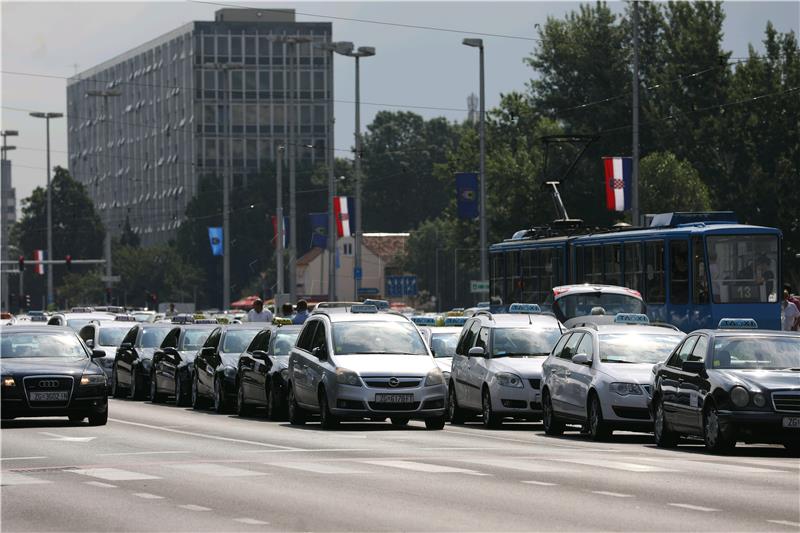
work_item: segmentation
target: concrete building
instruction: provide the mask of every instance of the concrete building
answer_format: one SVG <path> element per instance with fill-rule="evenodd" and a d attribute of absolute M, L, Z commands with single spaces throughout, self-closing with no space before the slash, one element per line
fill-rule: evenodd
<path fill-rule="evenodd" d="M 10 228 L 16 223 L 16 195 L 15 190 L 12 186 L 11 171 L 11 162 L 4 157 L 2 160 L 2 171 L 0 177 L 0 260 L 10 260 L 9 247 Z M 7 312 L 10 308 L 12 303 L 9 296 L 9 275 L 3 272 L 0 277 L 0 309 Z M 3 271 L 15 269 L 10 265 L 3 265 L 0 267 Z"/>
<path fill-rule="evenodd" d="M 221 189 L 223 173 L 232 155 L 232 188 L 257 175 L 275 158 L 277 146 L 286 145 L 292 108 L 295 112 L 297 157 L 325 161 L 326 147 L 333 143 L 333 128 L 329 122 L 333 73 L 328 53 L 313 47 L 314 43 L 331 41 L 331 22 L 295 22 L 294 10 L 220 9 L 213 20 L 191 22 L 69 79 L 67 86 L 69 165 L 72 175 L 84 185 L 114 236 L 120 234 L 127 218 L 144 245 L 164 242 L 175 235 L 183 220 L 186 205 L 197 191 L 198 181 L 204 174 L 219 179 Z M 276 39 L 282 36 L 304 36 L 313 41 L 290 46 Z M 88 97 L 87 91 L 118 91 L 120 96 Z M 294 106 L 288 88 L 297 88 L 298 98 Z"/>

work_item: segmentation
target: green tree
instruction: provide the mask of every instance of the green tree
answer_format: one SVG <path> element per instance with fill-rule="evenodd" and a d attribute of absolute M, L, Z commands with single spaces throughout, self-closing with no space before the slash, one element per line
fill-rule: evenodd
<path fill-rule="evenodd" d="M 105 302 L 105 295 L 104 286 L 101 280 L 101 273 L 97 269 L 92 271 L 80 273 L 69 273 L 64 276 L 62 283 L 59 289 L 59 297 L 66 307 L 81 305 L 98 305 Z"/>
<path fill-rule="evenodd" d="M 192 301 L 197 290 L 202 287 L 202 272 L 195 266 L 184 261 L 172 245 L 162 245 L 142 249 L 129 246 L 117 246 L 114 250 L 114 258 L 115 272 L 122 278 L 116 289 L 122 301 L 129 306 L 149 306 L 153 303 L 147 295 L 155 295 L 159 301 Z"/>
<path fill-rule="evenodd" d="M 709 189 L 700 177 L 699 173 L 687 161 L 678 159 L 674 154 L 667 152 L 657 152 L 648 155 L 641 160 L 640 167 L 640 179 L 639 188 L 641 209 L 643 213 L 658 213 L 678 211 L 706 211 L 712 208 Z"/>

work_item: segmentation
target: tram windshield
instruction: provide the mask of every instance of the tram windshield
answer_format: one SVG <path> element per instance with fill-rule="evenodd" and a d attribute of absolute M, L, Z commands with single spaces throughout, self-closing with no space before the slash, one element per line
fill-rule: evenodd
<path fill-rule="evenodd" d="M 728 235 L 724 236 L 708 236 L 707 241 L 709 270 L 713 301 L 717 303 L 773 303 L 778 301 L 778 239 L 776 235 Z"/>

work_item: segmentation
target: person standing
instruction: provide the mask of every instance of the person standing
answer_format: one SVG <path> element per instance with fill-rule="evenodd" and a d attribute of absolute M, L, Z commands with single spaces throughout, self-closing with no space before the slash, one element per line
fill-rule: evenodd
<path fill-rule="evenodd" d="M 800 311 L 794 302 L 790 301 L 790 294 L 788 290 L 784 289 L 783 294 L 783 299 L 781 303 L 782 327 L 783 331 L 797 331 L 800 320 Z"/>
<path fill-rule="evenodd" d="M 248 312 L 248 322 L 266 322 L 271 323 L 273 319 L 273 314 L 269 310 L 264 308 L 264 304 L 262 299 L 258 298 L 254 302 L 253 308 Z"/>
<path fill-rule="evenodd" d="M 310 313 L 308 311 L 308 303 L 304 300 L 300 300 L 297 302 L 296 309 L 297 311 L 293 319 L 293 324 L 298 325 L 303 324 L 308 317 Z"/>

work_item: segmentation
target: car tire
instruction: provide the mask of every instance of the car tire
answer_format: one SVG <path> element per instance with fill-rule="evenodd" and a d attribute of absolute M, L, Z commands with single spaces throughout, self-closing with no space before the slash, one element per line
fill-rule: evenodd
<path fill-rule="evenodd" d="M 150 380 L 150 399 L 151 403 L 157 404 L 164 403 L 165 399 L 163 394 L 158 392 L 157 388 L 157 384 L 155 372 L 152 372 Z"/>
<path fill-rule="evenodd" d="M 220 414 L 228 412 L 229 408 L 228 402 L 225 396 L 221 379 L 217 376 L 214 381 L 214 394 L 213 403 L 214 411 Z"/>
<path fill-rule="evenodd" d="M 191 393 L 191 404 L 193 409 L 199 410 L 204 408 L 204 401 L 199 392 L 199 380 L 198 376 L 195 372 L 193 375 Z"/>
<path fill-rule="evenodd" d="M 543 407 L 543 416 L 542 418 L 545 434 L 551 436 L 559 436 L 563 434 L 565 427 L 564 423 L 560 420 L 558 418 L 553 408 L 549 392 L 546 389 L 543 393 L 543 399 L 542 403 Z"/>
<path fill-rule="evenodd" d="M 433 418 L 425 418 L 425 425 L 427 430 L 440 430 L 444 429 L 445 425 L 445 417 L 443 414 L 442 416 Z"/>
<path fill-rule="evenodd" d="M 403 427 L 407 426 L 410 420 L 409 418 L 403 417 L 391 417 L 390 419 L 393 426 Z"/>
<path fill-rule="evenodd" d="M 502 424 L 502 417 L 496 414 L 492 409 L 491 396 L 488 388 L 484 387 L 482 394 L 482 404 L 483 424 L 486 428 L 493 429 L 499 428 Z"/>
<path fill-rule="evenodd" d="M 703 439 L 705 444 L 706 450 L 712 453 L 726 453 L 731 451 L 736 445 L 736 440 L 730 433 L 724 429 L 720 421 L 718 411 L 715 405 L 710 404 L 704 409 L 703 416 Z"/>
<path fill-rule="evenodd" d="M 588 415 L 589 435 L 592 441 L 603 441 L 609 438 L 612 434 L 612 430 L 604 420 L 602 414 L 602 409 L 599 398 L 596 393 L 590 395 L 590 399 L 588 409 Z"/>
<path fill-rule="evenodd" d="M 237 393 L 236 412 L 237 416 L 242 417 L 247 417 L 252 415 L 253 411 L 252 406 L 247 404 L 245 400 L 244 387 L 240 380 L 237 387 Z"/>
<path fill-rule="evenodd" d="M 459 407 L 455 389 L 454 383 L 450 383 L 448 398 L 448 419 L 452 425 L 463 425 L 466 419 L 466 412 Z"/>
<path fill-rule="evenodd" d="M 183 380 L 179 377 L 181 376 L 176 374 L 175 379 L 175 405 L 179 407 L 183 407 L 188 405 L 187 396 L 185 389 L 184 391 Z"/>
<path fill-rule="evenodd" d="M 678 440 L 678 434 L 669 429 L 668 423 L 666 419 L 666 415 L 664 410 L 663 401 L 659 398 L 656 402 L 654 416 L 653 414 L 654 426 L 654 439 L 657 446 L 663 448 L 667 448 L 676 447 Z"/>
<path fill-rule="evenodd" d="M 288 415 L 290 424 L 295 425 L 304 425 L 307 419 L 306 412 L 297 403 L 294 393 L 293 386 L 289 384 L 289 388 L 287 393 L 288 399 Z"/>
<path fill-rule="evenodd" d="M 318 396 L 318 401 L 320 409 L 320 420 L 322 428 L 328 430 L 337 428 L 340 422 L 339 418 L 330 412 L 327 394 L 324 388 L 320 388 Z"/>
<path fill-rule="evenodd" d="M 123 388 L 119 383 L 117 367 L 116 362 L 112 368 L 112 396 L 115 398 L 123 398 Z"/>
<path fill-rule="evenodd" d="M 107 408 L 101 413 L 92 413 L 88 414 L 88 419 L 89 425 L 94 426 L 102 426 L 107 424 L 108 418 L 108 410 Z"/>

